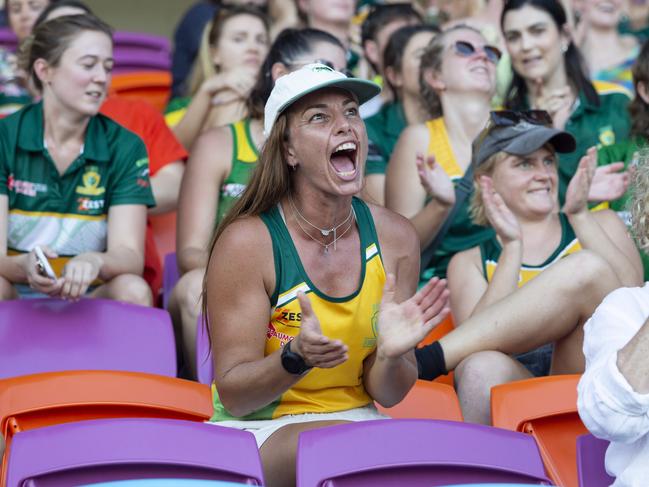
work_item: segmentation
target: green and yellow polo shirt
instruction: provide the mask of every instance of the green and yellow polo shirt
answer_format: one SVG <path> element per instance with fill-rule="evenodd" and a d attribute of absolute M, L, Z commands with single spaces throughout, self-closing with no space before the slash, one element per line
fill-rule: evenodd
<path fill-rule="evenodd" d="M 148 156 L 144 145 L 138 137 L 103 115 L 96 115 L 89 120 L 81 153 L 63 174 L 59 173 L 44 143 L 43 103 L 30 105 L 0 121 L 0 194 L 8 196 L 9 212 L 7 241 L 9 254 L 28 253 L 37 245 L 47 245 L 62 256 L 51 263 L 58 274 L 69 258 L 85 252 L 102 252 L 106 250 L 107 238 L 107 213 L 110 206 L 126 204 L 156 205 L 150 186 Z"/>
<path fill-rule="evenodd" d="M 385 174 L 387 170 L 387 165 L 400 135 L 407 125 L 401 102 L 391 102 L 383 105 L 378 112 L 365 120 L 366 129 L 368 137 L 368 153 L 365 171 L 366 174 Z"/>

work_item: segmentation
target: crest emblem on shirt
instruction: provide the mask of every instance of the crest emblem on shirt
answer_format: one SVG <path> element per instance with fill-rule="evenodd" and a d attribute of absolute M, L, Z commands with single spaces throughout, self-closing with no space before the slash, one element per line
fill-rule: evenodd
<path fill-rule="evenodd" d="M 105 193 L 105 188 L 100 186 L 101 176 L 97 171 L 97 167 L 89 167 L 83 175 L 82 180 L 83 186 L 76 186 L 76 192 L 83 195 L 92 196 L 97 196 Z"/>

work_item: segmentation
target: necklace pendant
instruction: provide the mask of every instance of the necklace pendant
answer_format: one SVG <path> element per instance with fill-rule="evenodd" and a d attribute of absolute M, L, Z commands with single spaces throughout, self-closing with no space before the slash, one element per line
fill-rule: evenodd
<path fill-rule="evenodd" d="M 330 234 L 331 230 L 326 230 L 320 229 L 320 231 L 323 237 L 327 237 Z"/>
<path fill-rule="evenodd" d="M 329 245 L 325 245 L 324 248 L 324 253 L 328 254 L 329 252 Z"/>

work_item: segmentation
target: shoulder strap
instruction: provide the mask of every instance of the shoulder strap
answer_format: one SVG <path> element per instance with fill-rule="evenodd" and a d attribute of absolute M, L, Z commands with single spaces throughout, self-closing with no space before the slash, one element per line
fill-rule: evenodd
<path fill-rule="evenodd" d="M 433 240 L 426 248 L 422 250 L 420 262 L 420 268 L 422 272 L 427 269 L 431 262 L 436 251 L 445 237 L 453 222 L 457 213 L 468 196 L 471 192 L 473 187 L 473 163 L 471 163 L 463 176 L 458 182 L 455 187 L 455 203 Z"/>

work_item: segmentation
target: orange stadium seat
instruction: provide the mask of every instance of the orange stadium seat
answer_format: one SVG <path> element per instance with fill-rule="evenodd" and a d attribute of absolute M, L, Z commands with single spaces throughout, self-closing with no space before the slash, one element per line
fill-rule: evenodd
<path fill-rule="evenodd" d="M 404 419 L 433 419 L 459 421 L 463 421 L 463 419 L 457 396 L 454 389 L 449 385 L 433 382 L 419 380 L 404 399 L 400 403 L 393 407 L 389 408 L 385 408 L 377 404 L 377 409 L 381 412 L 393 418 Z"/>
<path fill-rule="evenodd" d="M 213 413 L 210 387 L 195 382 L 158 375 L 133 372 L 109 371 L 66 371 L 28 375 L 0 380 L 0 429 L 6 441 L 6 449 L 2 464 L 1 485 L 5 487 L 5 472 L 7 453 L 10 449 L 13 436 L 20 432 L 51 425 L 92 419 L 132 417 L 177 419 L 195 421 L 206 421 Z"/>
<path fill-rule="evenodd" d="M 136 71 L 138 72 L 119 73 L 113 74 L 110 89 L 111 93 L 124 98 L 137 99 L 141 99 L 148 102 L 162 112 L 164 111 L 170 96 L 171 90 L 171 74 L 167 71 Z"/>
<path fill-rule="evenodd" d="M 565 487 L 578 487 L 578 480 L 576 458 L 576 441 L 579 436 L 588 433 L 577 413 L 577 384 L 581 375 L 558 375 L 518 381 L 493 387 L 491 393 L 492 422 L 494 426 L 530 434 L 535 438 L 549 476 L 555 484 Z"/>
<path fill-rule="evenodd" d="M 446 335 L 455 328 L 453 318 L 450 313 L 440 324 L 433 329 L 419 345 L 422 346 L 430 344 Z M 437 378 L 434 382 L 445 384 L 452 386 L 454 385 L 454 376 L 452 371 L 448 374 Z"/>

